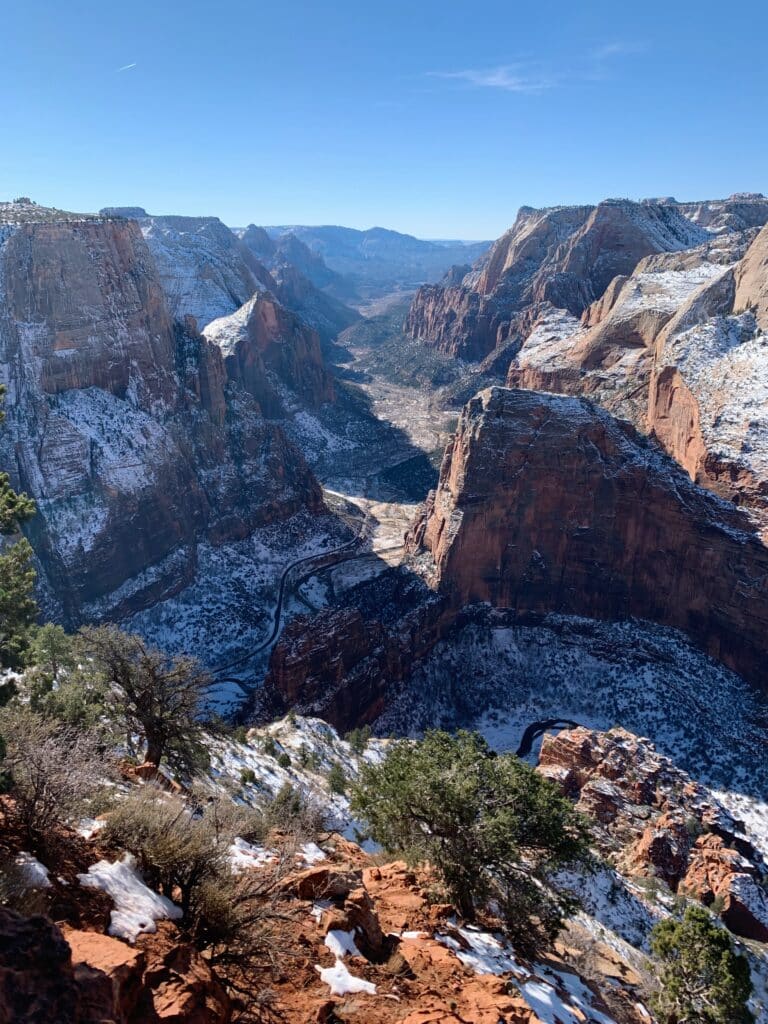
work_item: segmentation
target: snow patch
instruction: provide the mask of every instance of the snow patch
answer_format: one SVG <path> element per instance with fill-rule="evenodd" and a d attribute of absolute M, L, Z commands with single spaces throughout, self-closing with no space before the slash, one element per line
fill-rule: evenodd
<path fill-rule="evenodd" d="M 49 869 L 28 852 L 22 851 L 17 856 L 14 863 L 18 866 L 27 885 L 34 889 L 47 889 L 51 887 L 51 883 L 49 877 Z"/>
<path fill-rule="evenodd" d="M 114 903 L 108 934 L 134 943 L 140 933 L 156 932 L 156 922 L 162 919 L 179 920 L 182 916 L 181 909 L 164 896 L 156 893 L 144 884 L 137 869 L 135 857 L 127 852 L 121 860 L 113 863 L 103 860 L 89 867 L 87 874 L 78 874 L 78 880 L 83 886 L 103 891 L 111 897 Z"/>
<path fill-rule="evenodd" d="M 314 965 L 322 982 L 330 987 L 330 995 L 339 996 L 358 993 L 376 994 L 376 984 L 352 976 L 347 969 L 342 960 L 337 959 L 334 968 L 323 968 L 318 965 Z"/>

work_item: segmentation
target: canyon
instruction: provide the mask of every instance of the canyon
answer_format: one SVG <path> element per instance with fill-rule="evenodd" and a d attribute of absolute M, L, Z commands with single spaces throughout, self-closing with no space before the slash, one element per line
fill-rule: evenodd
<path fill-rule="evenodd" d="M 510 1019 L 539 1024 L 556 1005 L 560 1020 L 623 1024 L 646 1021 L 648 935 L 681 899 L 712 907 L 750 960 L 757 1016 L 766 1012 L 768 661 L 768 462 L 765 455 L 768 199 L 739 195 L 707 203 L 609 200 L 595 206 L 522 209 L 513 228 L 490 248 L 411 241 L 394 233 L 227 226 L 215 217 L 154 216 L 137 207 L 74 215 L 21 201 L 0 205 L 0 382 L 7 386 L 0 464 L 38 506 L 25 531 L 34 546 L 41 613 L 73 630 L 82 623 L 116 622 L 172 653 L 197 655 L 212 675 L 206 711 L 238 723 L 238 731 L 206 733 L 206 796 L 262 807 L 294 787 L 323 808 L 325 830 L 297 849 L 279 828 L 257 845 L 238 837 L 232 862 L 266 887 L 282 913 L 281 942 L 296 969 L 271 971 L 272 997 L 289 1019 L 425 1022 Z M 498 753 L 518 751 L 592 822 L 593 871 L 570 870 L 550 883 L 579 902 L 547 959 L 525 959 L 485 919 L 470 927 L 434 899 L 429 874 L 369 853 L 345 793 L 329 782 L 336 765 L 348 781 L 387 754 L 388 736 L 415 737 L 434 727 L 476 729 Z M 62 831 L 45 898 L 54 926 L 0 914 L 0 1002 L 35 993 L 44 1014 L 59 1000 L 74 1020 L 227 1022 L 238 1002 L 172 917 L 131 944 L 110 932 L 107 897 L 81 881 L 95 870 L 117 870 L 117 852 L 71 829 Z M 125 762 L 119 785 L 129 792 L 149 769 Z M 360 988 L 340 994 L 329 979 L 340 965 Z M 6 836 L 0 850 L 29 863 L 17 836 Z M 366 724 L 373 730 L 361 753 L 349 732 Z"/>

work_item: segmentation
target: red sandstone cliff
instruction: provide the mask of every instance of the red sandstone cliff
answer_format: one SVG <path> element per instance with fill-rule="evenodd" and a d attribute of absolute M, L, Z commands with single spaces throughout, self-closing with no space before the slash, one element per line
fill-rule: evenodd
<path fill-rule="evenodd" d="M 692 295 L 680 308 L 654 341 L 646 426 L 695 481 L 739 505 L 750 506 L 764 533 L 768 528 L 768 444 L 765 437 L 768 424 L 768 374 L 766 370 L 766 330 L 768 326 L 768 227 L 762 229 L 739 262 Z"/>
<path fill-rule="evenodd" d="M 280 392 L 281 388 L 293 393 L 312 408 L 335 399 L 333 380 L 323 361 L 318 333 L 267 294 L 257 293 L 234 314 L 214 321 L 205 328 L 205 336 L 219 347 L 222 353 L 228 380 L 238 385 L 257 401 L 265 415 L 275 417 L 283 413 L 283 402 Z"/>
<path fill-rule="evenodd" d="M 477 601 L 523 611 L 556 611 L 602 618 L 640 617 L 683 630 L 708 653 L 761 686 L 767 685 L 765 664 L 768 623 L 768 552 L 750 530 L 746 517 L 693 484 L 677 466 L 631 428 L 583 400 L 492 387 L 468 403 L 442 464 L 439 485 L 409 537 L 409 548 L 432 585 L 447 597 L 454 609 Z"/>
<path fill-rule="evenodd" d="M 525 333 L 541 305 L 548 302 L 577 316 L 592 302 L 599 298 L 616 275 L 629 275 L 640 259 L 651 254 L 685 249 L 704 241 L 707 233 L 693 224 L 674 205 L 608 200 L 595 207 L 558 207 L 542 210 L 522 207 L 514 226 L 496 242 L 487 258 L 456 287 L 427 286 L 417 293 L 406 321 L 407 332 L 447 353 L 467 359 L 482 359 L 509 336 Z"/>

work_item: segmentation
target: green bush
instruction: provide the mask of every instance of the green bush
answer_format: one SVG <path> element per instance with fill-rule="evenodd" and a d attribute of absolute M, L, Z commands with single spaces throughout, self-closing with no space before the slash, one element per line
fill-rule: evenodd
<path fill-rule="evenodd" d="M 0 555 L 0 667 L 18 667 L 22 662 L 29 643 L 37 608 L 33 593 L 36 574 L 31 564 L 33 550 L 26 538 L 22 537 L 5 547 Z M 35 504 L 27 495 L 18 493 L 11 488 L 9 474 L 0 472 L 0 536 L 18 536 L 21 524 L 30 519 L 35 513 Z M 0 404 L 5 399 L 6 387 L 0 384 Z M 5 417 L 4 412 L 0 411 L 0 423 Z"/>
<path fill-rule="evenodd" d="M 200 902 L 204 885 L 215 881 L 220 884 L 231 875 L 228 862 L 229 847 L 237 835 L 252 841 L 264 838 L 264 821 L 252 812 L 238 807 L 227 799 L 220 800 L 207 794 L 197 806 L 187 804 L 181 797 L 165 793 L 153 786 L 146 786 L 117 805 L 109 816 L 102 834 L 104 841 L 134 854 L 148 884 L 172 898 L 175 894 L 185 916 L 192 921 L 202 920 L 204 912 Z"/>
<path fill-rule="evenodd" d="M 371 728 L 368 724 L 361 728 L 357 728 L 347 733 L 344 738 L 350 745 L 353 751 L 361 757 L 364 753 L 372 734 Z"/>
<path fill-rule="evenodd" d="M 256 781 L 256 775 L 253 769 L 245 768 L 240 771 L 240 780 L 242 785 L 254 784 Z"/>
<path fill-rule="evenodd" d="M 352 812 L 367 823 L 370 836 L 391 853 L 402 853 L 411 864 L 428 863 L 437 871 L 451 899 L 465 918 L 472 920 L 479 908 L 494 900 L 508 929 L 515 932 L 518 947 L 528 939 L 532 947 L 553 939 L 562 924 L 562 913 L 569 905 L 542 884 L 550 870 L 586 855 L 586 825 L 557 787 L 512 755 L 496 755 L 478 735 L 460 731 L 454 735 L 433 730 L 420 743 L 396 742 L 380 765 L 364 764 L 352 794 Z"/>
<path fill-rule="evenodd" d="M 291 765 L 291 758 L 287 752 L 282 751 L 277 758 L 278 765 L 285 769 L 289 768 Z"/>
<path fill-rule="evenodd" d="M 266 809 L 266 823 L 268 827 L 296 833 L 297 838 L 313 838 L 324 829 L 325 816 L 321 808 L 308 794 L 286 782 Z"/>
<path fill-rule="evenodd" d="M 328 778 L 328 782 L 331 792 L 336 794 L 345 795 L 347 790 L 347 780 L 342 766 L 338 761 L 334 761 L 329 771 Z"/>
<path fill-rule="evenodd" d="M 702 1024 L 746 1024 L 754 1019 L 747 1006 L 753 988 L 747 958 L 736 953 L 729 933 L 717 923 L 708 911 L 698 906 L 690 906 L 681 919 L 667 918 L 655 927 L 651 936 L 651 949 L 656 961 L 656 972 L 659 989 L 654 999 L 654 1007 L 661 1018 L 668 1022 L 696 1021 Z"/>

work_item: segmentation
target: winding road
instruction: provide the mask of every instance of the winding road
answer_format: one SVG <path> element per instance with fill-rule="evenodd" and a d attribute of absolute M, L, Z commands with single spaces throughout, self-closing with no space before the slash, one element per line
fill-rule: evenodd
<path fill-rule="evenodd" d="M 235 678 L 221 678 L 221 674 L 246 664 L 275 641 L 280 631 L 286 588 L 291 573 L 299 566 L 307 566 L 304 576 L 311 575 L 319 569 L 348 560 L 344 552 L 358 548 L 365 538 L 360 534 L 336 549 L 305 557 L 291 562 L 282 572 L 278 588 L 278 596 L 274 611 L 273 625 L 269 636 L 245 654 L 218 667 L 210 673 L 216 683 L 232 682 L 242 685 L 243 681 Z"/>
<path fill-rule="evenodd" d="M 523 735 L 519 746 L 516 752 L 516 757 L 526 757 L 530 752 L 536 739 L 546 731 L 551 728 L 577 728 L 579 723 L 568 720 L 560 719 L 555 718 L 531 723 L 526 729 Z"/>
<path fill-rule="evenodd" d="M 222 674 L 245 665 L 263 651 L 270 647 L 278 637 L 282 623 L 282 616 L 287 586 L 294 570 L 304 566 L 304 570 L 296 580 L 297 583 L 321 569 L 355 559 L 380 553 L 373 551 L 358 554 L 360 548 L 368 538 L 368 529 L 371 516 L 370 510 L 366 508 L 356 536 L 338 548 L 303 557 L 292 562 L 284 569 L 279 580 L 277 600 L 273 615 L 273 624 L 269 636 L 246 653 L 218 667 L 210 673 L 215 684 L 233 683 L 237 685 L 245 692 L 246 686 L 241 678 L 221 676 Z M 367 478 L 364 493 L 367 493 L 370 480 L 382 470 L 378 470 Z M 346 497 L 330 490 L 326 493 L 340 497 Z M 382 552 L 396 549 L 392 548 L 382 549 Z"/>

